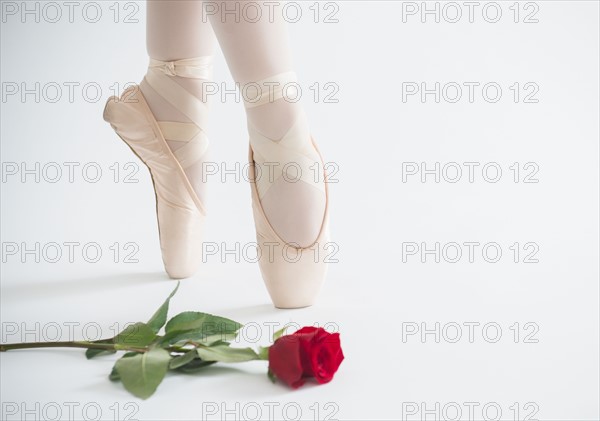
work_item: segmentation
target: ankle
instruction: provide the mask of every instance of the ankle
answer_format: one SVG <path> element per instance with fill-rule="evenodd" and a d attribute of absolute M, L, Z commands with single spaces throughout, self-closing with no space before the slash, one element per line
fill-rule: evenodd
<path fill-rule="evenodd" d="M 298 121 L 303 115 L 303 108 L 299 103 L 297 78 L 295 72 L 289 71 L 274 75 L 256 82 L 249 82 L 244 84 L 243 95 L 249 129 L 259 133 L 275 142 L 281 140 Z"/>
<path fill-rule="evenodd" d="M 140 84 L 141 91 L 147 101 L 154 116 L 159 120 L 183 122 L 188 122 L 196 118 L 181 111 L 178 105 L 183 101 L 190 101 L 174 94 L 173 91 L 181 91 L 181 89 L 175 89 L 179 86 L 188 93 L 204 104 L 202 112 L 206 112 L 208 104 L 206 92 L 207 83 L 212 80 L 212 56 L 206 56 L 173 61 L 161 61 L 151 58 L 147 73 Z M 164 79 L 171 84 L 171 89 L 158 91 L 154 87 L 158 81 L 157 77 Z"/>

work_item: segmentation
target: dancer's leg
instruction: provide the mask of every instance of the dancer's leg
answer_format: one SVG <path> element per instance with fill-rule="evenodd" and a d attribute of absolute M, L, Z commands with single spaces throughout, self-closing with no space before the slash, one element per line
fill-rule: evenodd
<path fill-rule="evenodd" d="M 283 98 L 257 106 L 247 107 L 248 126 L 251 134 L 250 143 L 253 148 L 255 162 L 262 167 L 262 180 L 268 180 L 268 169 L 273 167 L 274 156 L 279 164 L 279 174 L 274 181 L 257 183 L 257 187 L 263 208 L 272 226 L 284 241 L 304 247 L 311 245 L 316 239 L 322 224 L 326 200 L 322 176 L 315 179 L 315 167 L 310 170 L 311 163 L 321 164 L 320 159 L 311 142 L 310 131 L 301 105 Z M 269 21 L 268 8 L 261 2 L 257 2 L 262 8 L 262 18 L 255 23 L 241 18 L 237 23 L 235 13 L 218 13 L 210 15 L 212 25 L 233 77 L 242 87 L 250 83 L 263 82 L 263 92 L 268 97 L 273 77 L 279 75 L 278 79 L 282 85 L 293 80 L 293 67 L 286 23 L 280 14 L 275 14 L 274 21 Z M 242 11 L 243 1 L 226 1 L 228 11 L 237 6 Z M 280 176 L 281 169 L 289 163 L 291 173 L 286 177 Z M 303 175 L 299 182 L 294 172 L 299 168 L 296 164 L 301 164 Z M 221 9 L 225 3 L 219 2 Z"/>
<path fill-rule="evenodd" d="M 206 72 L 199 77 L 167 76 L 200 100 L 207 99 L 203 92 L 205 83 L 210 81 L 209 77 L 216 41 L 210 23 L 203 22 L 202 15 L 203 2 L 199 0 L 147 0 L 147 51 L 151 59 L 159 60 L 165 62 L 204 57 L 205 67 Z M 156 119 L 162 121 L 190 122 L 200 120 L 205 120 L 208 116 L 187 116 L 177 109 L 183 104 L 175 104 L 171 103 L 158 93 L 145 80 L 139 85 Z M 205 185 L 202 181 L 202 162 L 206 161 L 209 156 L 203 154 L 203 158 L 185 170 L 189 180 L 202 202 L 206 202 Z M 184 142 L 178 141 L 168 141 L 169 145 L 173 151 L 184 146 Z M 199 127 L 205 131 L 208 127 Z"/>
<path fill-rule="evenodd" d="M 169 61 L 202 56 L 212 56 L 215 50 L 216 41 L 210 24 L 202 19 L 202 0 L 147 0 L 147 51 L 149 56 L 158 60 Z"/>
<path fill-rule="evenodd" d="M 203 237 L 206 213 L 204 187 L 201 174 L 209 142 L 205 133 L 208 109 L 202 95 L 205 82 L 210 79 L 214 38 L 210 24 L 202 24 L 202 2 L 194 0 L 148 0 L 147 5 L 148 19 L 147 44 L 150 57 L 148 71 L 138 87 L 133 86 L 125 90 L 121 96 L 108 98 L 102 117 L 150 170 L 156 197 L 156 209 L 162 258 L 167 272 L 172 278 L 185 278 L 193 275 L 201 264 Z"/>

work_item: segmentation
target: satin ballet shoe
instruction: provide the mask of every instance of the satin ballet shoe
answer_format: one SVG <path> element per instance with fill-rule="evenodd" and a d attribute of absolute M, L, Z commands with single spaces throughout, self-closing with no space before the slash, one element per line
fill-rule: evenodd
<path fill-rule="evenodd" d="M 120 97 L 109 97 L 104 110 L 103 117 L 120 137 L 149 169 L 154 187 L 161 252 L 165 270 L 172 279 L 190 278 L 197 270 L 202 260 L 202 242 L 206 213 L 206 209 L 193 189 L 184 170 L 201 159 L 208 147 L 208 140 L 203 130 L 207 114 L 204 103 L 166 76 L 206 77 L 206 58 L 172 62 L 159 62 L 151 59 L 151 69 L 141 83 L 146 83 L 194 122 L 188 123 L 156 120 L 139 86 L 135 85 L 125 90 Z M 166 140 L 184 143 L 173 152 Z"/>
<path fill-rule="evenodd" d="M 274 306 L 278 308 L 295 308 L 306 307 L 314 304 L 318 296 L 327 273 L 327 259 L 330 238 L 329 229 L 329 198 L 325 168 L 321 154 L 309 131 L 305 114 L 302 112 L 283 138 L 276 142 L 268 139 L 248 124 L 250 139 L 248 160 L 253 214 L 256 230 L 257 243 L 259 248 L 258 263 L 265 284 Z M 261 201 L 273 183 L 272 174 L 267 175 L 261 167 L 261 163 L 281 163 L 276 168 L 275 180 L 285 175 L 282 170 L 286 163 L 292 163 L 301 169 L 299 180 L 311 184 L 325 195 L 325 206 L 322 221 L 316 239 L 308 246 L 301 246 L 287 242 L 277 233 L 266 214 Z M 262 105 L 269 101 L 283 100 L 285 91 L 281 87 L 296 79 L 292 71 L 273 76 L 258 83 L 265 85 L 269 81 L 272 85 L 278 83 L 279 87 L 249 100 L 245 98 L 246 109 Z M 319 164 L 322 171 L 322 182 L 316 184 L 312 181 L 315 162 Z"/>
<path fill-rule="evenodd" d="M 330 240 L 329 227 L 329 199 L 327 182 L 325 179 L 326 206 L 324 216 L 318 236 L 314 243 L 307 247 L 300 247 L 287 243 L 275 232 L 263 210 L 256 186 L 256 174 L 253 150 L 250 145 L 249 150 L 249 179 L 251 187 L 252 207 L 256 231 L 257 243 L 260 251 L 258 263 L 264 282 L 274 306 L 278 308 L 298 308 L 310 306 L 314 304 L 318 296 L 327 273 L 327 266 L 328 244 Z M 313 139 L 313 147 L 320 153 Z"/>

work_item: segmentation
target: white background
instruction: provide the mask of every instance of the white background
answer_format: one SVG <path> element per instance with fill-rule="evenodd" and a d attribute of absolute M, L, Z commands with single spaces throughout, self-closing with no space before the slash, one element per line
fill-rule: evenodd
<path fill-rule="evenodd" d="M 62 419 L 91 417 L 99 407 L 102 419 L 122 418 L 131 413 L 134 419 L 238 419 L 254 418 L 259 407 L 263 419 L 296 417 L 348 419 L 453 419 L 457 405 L 463 419 L 494 419 L 498 407 L 502 419 L 599 420 L 598 183 L 599 71 L 598 2 L 591 1 L 519 3 L 516 24 L 513 2 L 499 2 L 502 18 L 490 24 L 496 13 L 481 2 L 469 23 L 468 8 L 461 1 L 462 20 L 450 24 L 455 12 L 440 2 L 441 17 L 402 14 L 410 3 L 351 1 L 316 5 L 321 13 L 316 24 L 312 2 L 304 2 L 302 19 L 290 27 L 296 65 L 313 131 L 326 160 L 339 167 L 331 192 L 331 231 L 339 250 L 317 305 L 301 310 L 274 310 L 256 264 L 212 255 L 196 276 L 183 282 L 172 303 L 171 314 L 186 310 L 208 311 L 249 324 L 243 336 L 253 346 L 269 344 L 268 324 L 324 325 L 340 332 L 346 358 L 332 383 L 321 386 L 309 384 L 296 392 L 267 380 L 265 362 L 211 367 L 197 376 L 168 375 L 152 398 L 143 402 L 107 378 L 116 356 L 86 361 L 81 350 L 34 350 L 9 352 L 0 356 L 2 419 L 41 419 L 54 417 L 56 405 L 62 409 Z M 64 15 L 57 24 L 30 16 L 3 15 L 1 34 L 1 68 L 3 89 L 39 86 L 40 97 L 11 95 L 2 98 L 1 129 L 2 176 L 1 221 L 3 256 L 1 290 L 2 342 L 44 340 L 58 332 L 67 340 L 71 324 L 76 337 L 114 334 L 114 326 L 147 319 L 175 285 L 163 272 L 158 243 L 152 186 L 147 172 L 101 117 L 105 99 L 128 82 L 140 82 L 146 67 L 144 3 L 120 4 L 117 24 L 110 2 L 101 2 L 102 19 L 88 24 L 77 7 L 72 24 L 64 2 L 58 2 Z M 215 176 L 212 180 L 207 241 L 229 249 L 255 241 L 248 183 Z M 214 102 L 210 133 L 214 160 L 231 168 L 246 161 L 248 143 L 242 105 L 232 97 Z M 454 162 L 463 168 L 462 178 L 451 184 L 454 172 L 442 173 L 440 181 L 402 173 L 412 161 L 432 168 Z M 462 244 L 462 259 L 451 264 L 456 249 L 448 248 L 437 263 L 433 255 L 403 255 L 407 242 L 432 248 L 437 244 Z M 403 83 L 449 86 L 437 104 L 433 95 L 403 97 Z M 220 51 L 216 57 L 215 82 L 234 85 Z M 98 263 L 88 263 L 80 250 L 87 243 L 99 243 L 103 254 Z M 39 183 L 32 176 L 10 175 L 11 162 L 33 168 L 40 162 Z M 503 95 L 495 104 L 484 99 L 481 87 L 496 82 Z M 88 163 L 104 170 L 97 183 L 85 181 L 81 169 Z M 481 171 L 486 162 L 503 170 L 497 183 L 486 181 Z M 503 254 L 497 263 L 487 262 L 495 254 L 482 255 L 482 245 L 497 242 Z M 41 248 L 52 242 L 62 245 L 63 258 L 51 264 L 54 251 L 44 257 Z M 91 81 L 102 88 L 99 100 L 85 98 L 81 88 Z M 124 263 L 124 243 L 136 243 L 138 263 Z M 123 183 L 129 161 L 138 166 L 137 183 Z M 322 101 L 329 81 L 339 88 L 333 104 Z M 538 87 L 534 103 L 524 101 L 526 82 Z M 464 242 L 480 242 L 471 263 Z M 23 246 L 31 248 L 40 243 L 40 263 L 34 254 L 21 254 Z M 79 242 L 72 264 L 64 242 Z M 454 91 L 448 83 L 463 86 L 463 97 L 453 104 Z M 478 163 L 471 184 L 464 161 Z M 63 169 L 62 177 L 52 184 L 53 173 L 53 161 Z M 479 83 L 471 103 L 465 82 Z M 65 162 L 78 163 L 71 184 Z M 53 104 L 54 82 L 62 87 L 62 97 Z M 70 102 L 66 83 L 79 83 Z M 116 162 L 121 169 L 116 184 L 110 167 Z M 516 161 L 521 168 L 517 182 L 510 168 Z M 309 88 L 316 82 L 321 85 L 319 100 Z M 533 167 L 537 183 L 523 182 Z M 422 327 L 434 331 L 439 322 L 438 334 L 420 335 Z M 533 249 L 538 263 L 523 263 Z M 109 246 L 119 242 L 118 262 Z M 520 95 L 516 103 L 512 87 L 518 81 Z M 512 244 L 519 243 L 520 251 L 516 264 Z M 13 242 L 20 248 L 14 256 L 7 251 Z M 129 11 L 139 23 L 123 22 Z M 338 23 L 322 22 L 331 12 Z M 538 23 L 522 22 L 531 12 Z M 405 335 L 414 325 L 420 329 L 416 335 Z M 476 327 L 469 341 L 469 323 Z M 454 344 L 458 325 L 462 334 Z"/>

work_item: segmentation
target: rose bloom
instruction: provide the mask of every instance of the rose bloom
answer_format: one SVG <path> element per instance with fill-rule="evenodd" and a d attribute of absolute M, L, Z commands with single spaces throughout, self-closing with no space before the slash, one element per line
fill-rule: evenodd
<path fill-rule="evenodd" d="M 306 379 L 314 377 L 319 384 L 330 382 L 344 358 L 340 343 L 339 333 L 330 333 L 322 328 L 304 327 L 293 334 L 279 337 L 269 349 L 269 370 L 276 377 L 293 388 L 297 388 L 303 385 Z"/>

